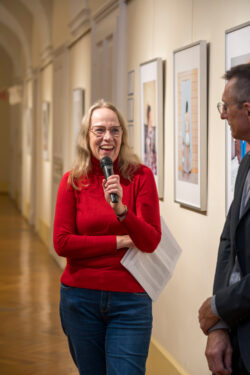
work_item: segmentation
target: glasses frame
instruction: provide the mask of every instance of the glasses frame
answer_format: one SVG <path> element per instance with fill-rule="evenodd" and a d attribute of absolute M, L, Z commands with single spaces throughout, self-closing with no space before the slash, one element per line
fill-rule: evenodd
<path fill-rule="evenodd" d="M 227 113 L 228 107 L 235 104 L 242 104 L 246 101 L 235 101 L 227 104 L 222 102 L 218 102 L 217 104 L 217 108 L 220 115 L 222 115 L 223 112 Z"/>
<path fill-rule="evenodd" d="M 108 129 L 104 126 L 100 126 L 102 125 L 98 126 L 93 127 L 95 128 L 105 128 L 105 131 L 103 135 L 96 134 L 95 130 L 92 128 L 89 128 L 89 131 L 93 133 L 97 138 L 103 138 L 108 130 L 108 133 L 109 131 L 111 137 L 114 138 L 118 138 L 122 136 L 123 131 L 122 126 L 118 125 L 120 126 L 114 126 Z M 120 131 L 119 134 L 115 135 L 112 135 L 111 132 L 112 128 L 117 128 L 121 129 L 121 133 Z"/>

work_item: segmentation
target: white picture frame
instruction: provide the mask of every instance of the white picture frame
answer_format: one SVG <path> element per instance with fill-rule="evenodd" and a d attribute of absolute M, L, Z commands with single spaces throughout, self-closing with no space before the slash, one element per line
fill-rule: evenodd
<path fill-rule="evenodd" d="M 200 211 L 206 211 L 207 207 L 207 45 L 206 41 L 202 40 L 183 47 L 174 51 L 174 146 L 174 200 L 182 205 Z"/>
<path fill-rule="evenodd" d="M 128 72 L 128 96 L 130 96 L 134 94 L 134 77 L 135 73 L 134 70 L 132 70 Z"/>
<path fill-rule="evenodd" d="M 164 160 L 163 151 L 163 63 L 161 58 L 157 58 L 140 64 L 140 115 L 141 137 L 141 156 L 142 162 L 150 168 L 154 175 L 159 198 L 163 200 L 164 184 L 163 161 Z"/>
<path fill-rule="evenodd" d="M 50 146 L 49 141 L 50 143 L 50 103 L 47 101 L 43 101 L 42 104 L 42 144 L 43 160 L 45 161 L 49 161 L 50 156 L 49 154 Z"/>
<path fill-rule="evenodd" d="M 85 93 L 84 89 L 80 88 L 75 88 L 73 91 L 73 142 L 73 147 L 74 153 L 73 151 L 73 156 L 75 159 L 76 151 L 76 146 L 77 138 L 80 128 L 81 123 L 85 112 Z"/>

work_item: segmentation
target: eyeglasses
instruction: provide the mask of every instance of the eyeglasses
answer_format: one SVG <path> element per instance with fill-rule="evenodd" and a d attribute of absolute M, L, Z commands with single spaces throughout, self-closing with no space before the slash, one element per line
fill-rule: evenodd
<path fill-rule="evenodd" d="M 223 112 L 227 112 L 228 107 L 231 105 L 236 104 L 241 104 L 245 102 L 243 101 L 236 101 L 234 102 L 228 103 L 228 104 L 220 102 L 217 103 L 217 108 L 220 114 L 221 116 Z"/>
<path fill-rule="evenodd" d="M 89 129 L 95 136 L 99 138 L 104 137 L 104 136 L 108 130 L 110 134 L 113 138 L 118 138 L 120 137 L 122 133 L 122 129 L 121 126 L 114 126 L 108 129 L 106 127 L 102 126 L 94 126 L 94 127 Z"/>

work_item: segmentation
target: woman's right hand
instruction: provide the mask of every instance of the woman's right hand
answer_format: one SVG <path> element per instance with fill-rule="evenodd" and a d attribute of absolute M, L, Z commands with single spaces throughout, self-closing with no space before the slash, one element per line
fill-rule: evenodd
<path fill-rule="evenodd" d="M 117 249 L 126 248 L 134 247 L 135 246 L 132 240 L 129 235 L 122 235 L 120 236 L 116 236 L 117 248 Z"/>

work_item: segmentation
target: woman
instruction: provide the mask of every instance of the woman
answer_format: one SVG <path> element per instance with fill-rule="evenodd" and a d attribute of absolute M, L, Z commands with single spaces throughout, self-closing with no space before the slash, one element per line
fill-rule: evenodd
<path fill-rule="evenodd" d="M 134 154 L 128 145 L 128 134 L 126 125 L 119 111 L 110 103 L 101 100 L 90 108 L 83 121 L 78 138 L 76 159 L 72 170 L 63 176 L 58 192 L 54 225 L 54 248 L 59 255 L 67 258 L 67 264 L 62 276 L 60 310 L 62 326 L 67 337 L 71 354 L 81 375 L 140 375 L 145 374 L 145 367 L 152 327 L 152 309 L 151 300 L 142 287 L 120 263 L 127 249 L 134 246 L 144 252 L 153 252 L 160 240 L 161 236 L 158 196 L 153 175 L 149 168 L 140 164 L 138 157 Z M 105 180 L 99 162 L 105 156 L 109 156 L 113 162 L 114 174 Z M 110 193 L 117 193 L 118 203 L 111 203 Z"/>

